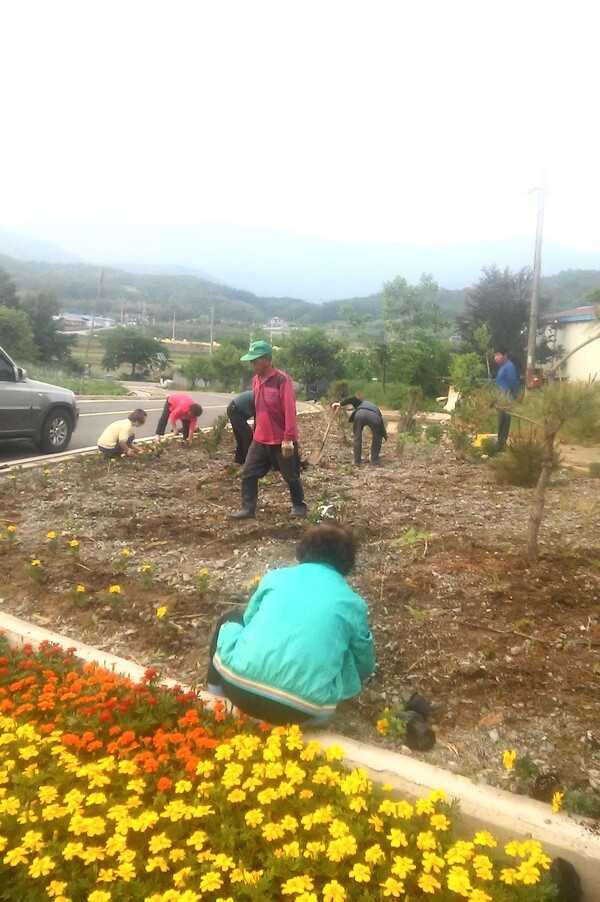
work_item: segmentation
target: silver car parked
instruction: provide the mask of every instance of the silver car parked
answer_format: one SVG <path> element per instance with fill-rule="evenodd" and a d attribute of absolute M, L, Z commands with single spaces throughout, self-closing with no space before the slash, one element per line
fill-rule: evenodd
<path fill-rule="evenodd" d="M 4 350 L 0 347 L 0 439 L 27 439 L 33 441 L 42 453 L 55 453 L 64 451 L 67 447 L 78 421 L 79 411 L 74 393 L 61 387 L 29 379 L 24 370 L 16 365 Z"/>

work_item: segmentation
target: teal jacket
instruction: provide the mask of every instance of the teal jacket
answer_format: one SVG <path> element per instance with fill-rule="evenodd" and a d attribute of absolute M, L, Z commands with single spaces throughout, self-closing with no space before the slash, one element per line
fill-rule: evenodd
<path fill-rule="evenodd" d="M 304 563 L 293 567 L 277 569 L 266 574 L 258 586 L 245 611 L 243 624 L 228 622 L 221 627 L 213 663 L 226 681 L 247 690 L 317 716 L 332 714 L 340 700 L 354 696 L 360 691 L 362 683 L 373 671 L 375 666 L 373 640 L 368 624 L 366 603 L 334 568 L 326 564 Z"/>

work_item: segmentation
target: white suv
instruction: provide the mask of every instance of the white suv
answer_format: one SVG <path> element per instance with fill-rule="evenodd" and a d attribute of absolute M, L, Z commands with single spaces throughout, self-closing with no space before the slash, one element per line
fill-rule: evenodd
<path fill-rule="evenodd" d="M 67 447 L 78 421 L 79 411 L 74 393 L 67 389 L 27 378 L 25 371 L 16 365 L 5 351 L 0 347 L 0 439 L 29 439 L 44 453 L 56 453 L 64 451 Z"/>

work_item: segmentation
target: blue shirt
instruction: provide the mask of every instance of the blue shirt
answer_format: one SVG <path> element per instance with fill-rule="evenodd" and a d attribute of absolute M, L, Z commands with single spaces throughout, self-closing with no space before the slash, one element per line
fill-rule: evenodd
<path fill-rule="evenodd" d="M 510 360 L 506 360 L 499 368 L 496 376 L 495 383 L 498 388 L 503 392 L 511 396 L 516 396 L 519 386 L 519 380 L 515 366 Z"/>

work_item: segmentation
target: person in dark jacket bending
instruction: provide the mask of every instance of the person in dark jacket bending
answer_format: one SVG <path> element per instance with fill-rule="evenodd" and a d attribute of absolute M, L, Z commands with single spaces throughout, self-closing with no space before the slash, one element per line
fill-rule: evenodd
<path fill-rule="evenodd" d="M 334 410 L 344 407 L 351 406 L 353 410 L 349 417 L 349 422 L 353 424 L 353 453 L 355 466 L 360 466 L 362 458 L 362 434 L 365 426 L 370 428 L 372 435 L 370 461 L 372 465 L 381 465 L 380 452 L 383 438 L 387 440 L 387 434 L 380 409 L 374 403 L 367 401 L 361 401 L 358 397 L 352 396 L 331 405 Z"/>
<path fill-rule="evenodd" d="M 255 411 L 254 394 L 251 389 L 236 396 L 229 404 L 226 412 L 231 424 L 236 443 L 234 462 L 239 465 L 244 463 L 253 438 L 253 430 L 248 421 L 255 418 Z"/>

